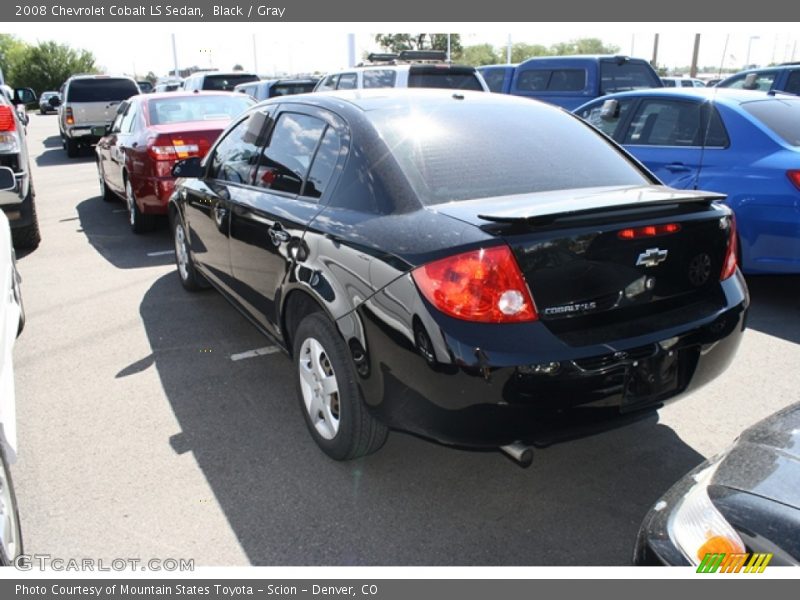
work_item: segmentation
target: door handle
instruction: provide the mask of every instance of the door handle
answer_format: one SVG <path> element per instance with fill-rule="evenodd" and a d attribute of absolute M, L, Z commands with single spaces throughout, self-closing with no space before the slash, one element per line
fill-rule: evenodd
<path fill-rule="evenodd" d="M 684 164 L 679 162 L 665 164 L 665 168 L 671 172 L 675 173 L 682 172 L 688 172 L 692 169 Z"/>
<path fill-rule="evenodd" d="M 289 242 L 291 235 L 278 223 L 277 223 L 268 229 L 269 236 L 272 242 L 275 246 L 279 246 L 282 243 Z"/>

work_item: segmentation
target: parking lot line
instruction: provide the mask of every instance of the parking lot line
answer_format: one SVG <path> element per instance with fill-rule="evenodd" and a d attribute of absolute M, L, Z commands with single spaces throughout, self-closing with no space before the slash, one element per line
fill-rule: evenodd
<path fill-rule="evenodd" d="M 233 361 L 237 361 L 249 358 L 265 355 L 272 354 L 280 351 L 279 347 L 273 346 L 269 346 L 231 355 L 230 358 Z"/>
<path fill-rule="evenodd" d="M 159 251 L 147 253 L 147 256 L 151 256 L 152 257 L 166 255 L 175 253 L 174 252 L 174 250 L 167 250 L 163 251 Z"/>

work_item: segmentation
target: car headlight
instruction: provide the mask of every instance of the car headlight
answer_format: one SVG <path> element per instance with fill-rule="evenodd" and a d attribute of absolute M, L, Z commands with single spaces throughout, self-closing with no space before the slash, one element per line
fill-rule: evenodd
<path fill-rule="evenodd" d="M 745 553 L 745 546 L 740 537 L 714 505 L 708 495 L 707 488 L 722 459 L 713 462 L 706 468 L 694 475 L 695 483 L 688 492 L 678 503 L 669 518 L 667 528 L 670 539 L 693 565 L 699 565 L 707 553 Z"/>

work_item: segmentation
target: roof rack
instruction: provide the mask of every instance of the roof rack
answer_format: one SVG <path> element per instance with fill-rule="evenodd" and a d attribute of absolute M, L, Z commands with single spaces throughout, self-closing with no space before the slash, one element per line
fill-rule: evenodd
<path fill-rule="evenodd" d="M 389 64 L 393 65 L 415 63 L 435 63 L 444 62 L 448 59 L 445 51 L 433 50 L 403 50 L 398 53 L 370 53 L 365 61 L 357 66 L 367 66 L 379 64 Z"/>

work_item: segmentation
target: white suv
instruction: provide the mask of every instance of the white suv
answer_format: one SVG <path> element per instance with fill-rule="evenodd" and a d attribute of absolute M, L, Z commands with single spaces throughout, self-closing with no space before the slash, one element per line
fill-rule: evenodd
<path fill-rule="evenodd" d="M 478 91 L 489 91 L 487 84 L 475 67 L 451 64 L 444 61 L 446 53 L 435 51 L 404 51 L 397 54 L 370 54 L 366 64 L 326 75 L 316 86 L 315 91 L 324 91 L 348 89 L 391 88 L 439 88 Z"/>

